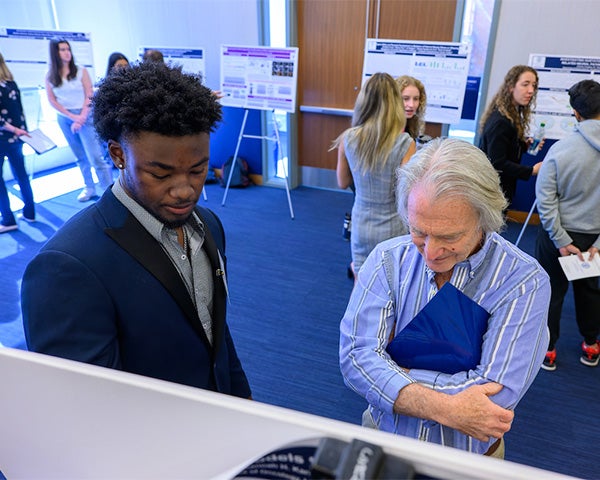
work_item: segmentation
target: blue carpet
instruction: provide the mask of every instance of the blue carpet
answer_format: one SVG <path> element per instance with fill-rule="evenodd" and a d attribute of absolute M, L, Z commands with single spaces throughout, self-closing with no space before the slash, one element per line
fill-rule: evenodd
<path fill-rule="evenodd" d="M 349 243 L 342 238 L 343 214 L 351 209 L 352 197 L 349 193 L 305 188 L 294 189 L 291 194 L 296 219 L 290 218 L 285 190 L 254 186 L 241 190 L 229 189 L 226 206 L 220 206 L 224 190 L 215 184 L 206 187 L 208 201 L 200 200 L 201 204 L 214 210 L 222 219 L 227 235 L 228 272 L 231 298 L 228 317 L 234 339 L 252 387 L 255 400 L 357 424 L 366 405 L 364 400 L 344 386 L 338 365 L 339 324 L 352 288 L 352 281 L 345 276 L 350 257 Z M 508 460 L 583 478 L 599 478 L 597 462 L 600 455 L 597 438 L 597 426 L 600 415 L 598 392 L 600 368 L 584 367 L 578 360 L 580 339 L 575 326 L 572 297 L 569 293 L 565 306 L 561 336 L 558 346 L 558 369 L 554 372 L 541 371 L 530 390 L 517 408 L 512 430 L 506 436 Z M 24 349 L 18 299 L 20 279 L 26 264 L 44 242 L 68 217 L 85 206 L 76 201 L 77 191 L 44 202 L 39 206 L 39 223 L 22 225 L 21 231 L 0 235 L 0 276 L 4 287 L 0 299 L 0 343 Z M 532 254 L 537 227 L 530 226 L 525 230 L 520 247 Z M 503 235 L 515 242 L 522 225 L 511 223 Z"/>

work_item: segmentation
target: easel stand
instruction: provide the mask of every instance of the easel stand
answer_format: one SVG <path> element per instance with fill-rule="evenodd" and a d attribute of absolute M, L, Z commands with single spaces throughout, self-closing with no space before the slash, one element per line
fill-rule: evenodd
<path fill-rule="evenodd" d="M 533 212 L 537 205 L 537 198 L 533 203 L 533 204 L 528 214 L 518 237 L 515 243 L 515 246 L 518 246 L 526 228 L 533 213 Z"/>
<path fill-rule="evenodd" d="M 244 133 L 244 131 L 248 115 L 248 109 L 245 109 L 245 111 L 233 159 L 232 166 L 229 173 L 222 202 L 222 206 L 224 206 L 232 177 L 234 168 L 238 155 L 241 142 L 243 138 L 248 138 L 272 141 L 276 142 L 278 155 L 277 164 L 279 163 L 281 152 L 281 146 L 279 132 L 276 120 L 274 115 L 272 115 L 273 127 L 275 134 L 275 138 L 268 136 L 249 135 Z M 294 219 L 294 214 L 290 195 L 288 178 L 287 165 L 284 165 L 285 184 L 291 219 Z"/>

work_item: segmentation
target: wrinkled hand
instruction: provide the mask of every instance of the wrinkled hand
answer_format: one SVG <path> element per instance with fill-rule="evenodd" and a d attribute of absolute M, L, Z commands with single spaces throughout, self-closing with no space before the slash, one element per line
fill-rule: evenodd
<path fill-rule="evenodd" d="M 502 385 L 494 383 L 475 385 L 455 395 L 450 395 L 448 399 L 450 412 L 448 420 L 444 424 L 482 441 L 486 442 L 493 438 L 500 438 L 510 430 L 512 421 L 514 417 L 514 412 L 499 406 L 492 402 L 488 397 L 501 391 Z"/>

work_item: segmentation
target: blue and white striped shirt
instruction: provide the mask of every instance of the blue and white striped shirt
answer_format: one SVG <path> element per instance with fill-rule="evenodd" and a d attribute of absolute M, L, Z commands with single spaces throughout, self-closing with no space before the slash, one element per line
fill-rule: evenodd
<path fill-rule="evenodd" d="M 473 385 L 496 382 L 505 387 L 490 399 L 504 408 L 514 409 L 532 383 L 538 372 L 548 346 L 547 314 L 550 297 L 549 277 L 535 260 L 496 233 L 489 233 L 479 251 L 454 267 L 450 283 L 491 313 L 483 340 L 481 360 L 476 369 L 452 374 L 416 369 L 405 372 L 387 355 L 386 348 L 395 323 L 395 335 L 407 325 L 438 291 L 434 276 L 409 236 L 396 237 L 381 243 L 372 251 L 360 272 L 340 327 L 340 365 L 346 384 L 368 401 L 373 420 L 380 430 L 484 454 L 495 439 L 483 442 L 432 421 L 394 414 L 393 405 L 401 389 L 414 382 L 448 394 L 455 394 Z"/>

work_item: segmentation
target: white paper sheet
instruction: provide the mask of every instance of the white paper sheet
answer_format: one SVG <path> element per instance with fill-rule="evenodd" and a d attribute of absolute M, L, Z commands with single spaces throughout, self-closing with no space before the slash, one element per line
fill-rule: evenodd
<path fill-rule="evenodd" d="M 564 272 L 568 280 L 570 281 L 583 278 L 600 276 L 600 255 L 596 254 L 590 262 L 588 252 L 583 252 L 584 261 L 579 260 L 578 256 L 574 255 L 559 257 L 559 261 Z"/>

